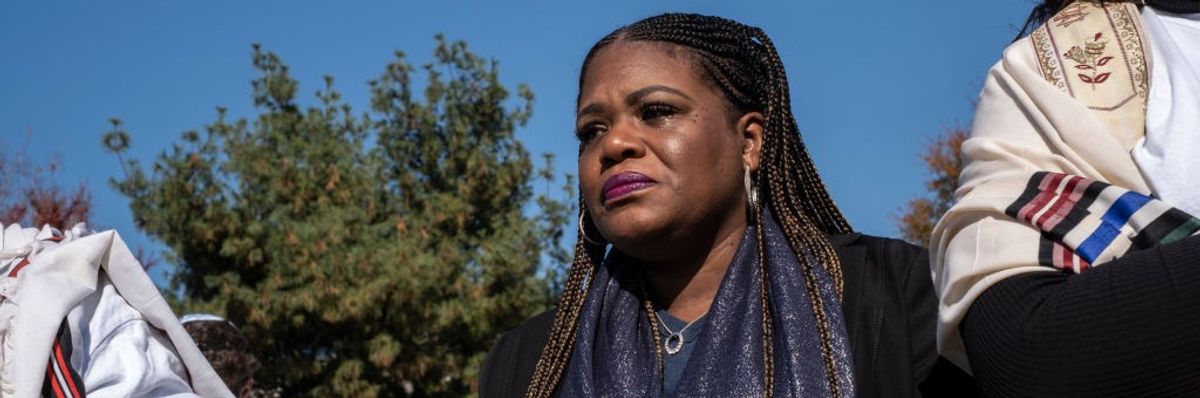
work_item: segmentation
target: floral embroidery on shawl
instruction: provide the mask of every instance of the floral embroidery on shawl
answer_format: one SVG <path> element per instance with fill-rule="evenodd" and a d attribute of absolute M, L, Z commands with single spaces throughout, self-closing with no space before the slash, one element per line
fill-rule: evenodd
<path fill-rule="evenodd" d="M 1074 3 L 1054 16 L 1050 22 L 1034 30 L 1030 35 L 1039 68 L 1045 80 L 1096 111 L 1122 113 L 1128 112 L 1143 113 L 1148 89 L 1148 77 L 1144 55 L 1144 40 L 1133 20 L 1138 14 L 1136 6 L 1128 3 L 1101 3 L 1085 0 Z M 1068 60 L 1073 62 L 1074 74 L 1064 69 Z M 1078 90 L 1086 85 L 1090 90 Z M 1102 88 L 1099 84 L 1111 83 Z M 1125 107 L 1128 103 L 1136 106 Z"/>
<path fill-rule="evenodd" d="M 1085 47 L 1083 50 L 1078 46 L 1072 46 L 1063 56 L 1076 62 L 1075 68 L 1084 71 L 1083 73 L 1078 73 L 1077 76 L 1080 80 L 1091 85 L 1092 89 L 1095 90 L 1096 85 L 1104 83 L 1110 76 L 1111 72 L 1101 72 L 1102 68 L 1115 57 L 1111 56 L 1104 56 L 1105 48 L 1109 40 L 1101 40 L 1103 33 L 1098 31 L 1091 40 L 1085 43 Z"/>

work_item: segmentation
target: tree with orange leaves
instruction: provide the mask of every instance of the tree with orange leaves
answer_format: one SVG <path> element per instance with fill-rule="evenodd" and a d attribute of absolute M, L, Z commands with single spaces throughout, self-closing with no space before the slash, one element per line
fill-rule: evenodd
<path fill-rule="evenodd" d="M 959 127 L 946 131 L 940 136 L 929 143 L 921 157 L 931 176 L 924 184 L 931 194 L 913 199 L 906 204 L 902 213 L 898 217 L 898 227 L 903 238 L 912 243 L 928 247 L 931 232 L 942 215 L 953 205 L 954 193 L 958 187 L 959 176 L 964 164 L 961 146 L 967 137 L 967 132 Z"/>
<path fill-rule="evenodd" d="M 58 159 L 51 159 L 44 164 L 37 164 L 23 157 L 10 154 L 0 154 L 0 224 L 19 224 L 36 227 L 47 225 L 57 228 L 64 229 L 88 220 L 92 206 L 92 197 L 85 185 L 81 183 L 77 189 L 70 190 L 51 182 L 58 167 Z"/>

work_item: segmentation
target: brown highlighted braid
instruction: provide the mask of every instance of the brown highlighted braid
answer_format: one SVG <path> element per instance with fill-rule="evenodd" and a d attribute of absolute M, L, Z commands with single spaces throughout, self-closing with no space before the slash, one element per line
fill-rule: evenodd
<path fill-rule="evenodd" d="M 810 304 L 821 339 L 821 350 L 830 391 L 837 398 L 842 390 L 836 371 L 837 367 L 831 344 L 832 333 L 825 306 L 818 292 L 816 273 L 807 258 L 813 258 L 833 280 L 840 296 L 843 283 L 840 262 L 826 235 L 846 233 L 852 230 L 830 197 L 802 141 L 792 111 L 785 70 L 770 38 L 760 29 L 722 18 L 692 14 L 664 14 L 642 20 L 613 32 L 596 43 L 586 56 L 580 75 L 581 84 L 592 58 L 602 49 L 617 41 L 654 41 L 676 45 L 688 50 L 700 72 L 723 93 L 730 105 L 740 113 L 754 111 L 764 113 L 764 130 L 760 171 L 754 176 L 759 190 L 766 193 L 764 199 L 771 208 L 791 247 L 801 261 Z M 551 397 L 557 388 L 572 351 L 576 327 L 592 271 L 600 264 L 605 246 L 587 242 L 581 236 L 576 246 L 574 263 L 558 306 L 548 341 L 537 363 L 526 397 Z M 773 386 L 772 320 L 764 257 L 759 255 L 763 338 L 765 392 L 770 397 Z M 600 237 L 586 216 L 583 221 L 589 237 Z M 762 254 L 762 229 L 758 228 L 759 249 Z M 760 222 L 763 215 L 760 211 L 749 218 Z M 587 215 L 587 210 L 581 200 L 581 213 Z"/>

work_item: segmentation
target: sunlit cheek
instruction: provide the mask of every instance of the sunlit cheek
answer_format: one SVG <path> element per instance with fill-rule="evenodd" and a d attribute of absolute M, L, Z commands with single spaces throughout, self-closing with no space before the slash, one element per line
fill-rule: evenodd
<path fill-rule="evenodd" d="M 663 161 L 669 168 L 675 168 L 679 162 L 683 162 L 687 161 L 689 145 L 688 142 L 688 137 L 684 134 L 677 132 L 668 132 L 659 136 L 663 137 L 660 144 Z"/>

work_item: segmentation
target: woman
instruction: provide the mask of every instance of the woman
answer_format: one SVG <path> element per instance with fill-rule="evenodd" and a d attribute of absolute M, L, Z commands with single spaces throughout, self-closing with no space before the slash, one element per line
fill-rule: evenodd
<path fill-rule="evenodd" d="M 984 393 L 993 396 L 1200 396 L 1200 343 L 1195 332 L 1200 326 L 1200 236 L 1200 184 L 1200 112 L 1200 1 L 1149 0 L 1144 2 L 1051 0 L 1036 8 L 1030 19 L 1036 30 L 1011 45 L 989 73 L 979 100 L 970 138 L 962 146 L 968 162 L 962 172 L 955 205 L 933 231 L 935 281 L 940 293 L 939 346 L 945 356 L 971 368 Z"/>
<path fill-rule="evenodd" d="M 801 141 L 791 110 L 784 69 L 770 39 L 759 29 L 716 17 L 667 13 L 621 28 L 599 41 L 584 59 L 577 102 L 577 135 L 580 142 L 581 219 L 575 261 L 557 308 L 502 336 L 486 360 L 480 380 L 482 396 L 915 396 L 919 385 L 932 376 L 937 358 L 933 348 L 934 305 L 926 253 L 903 242 L 855 234 L 831 200 Z"/>

